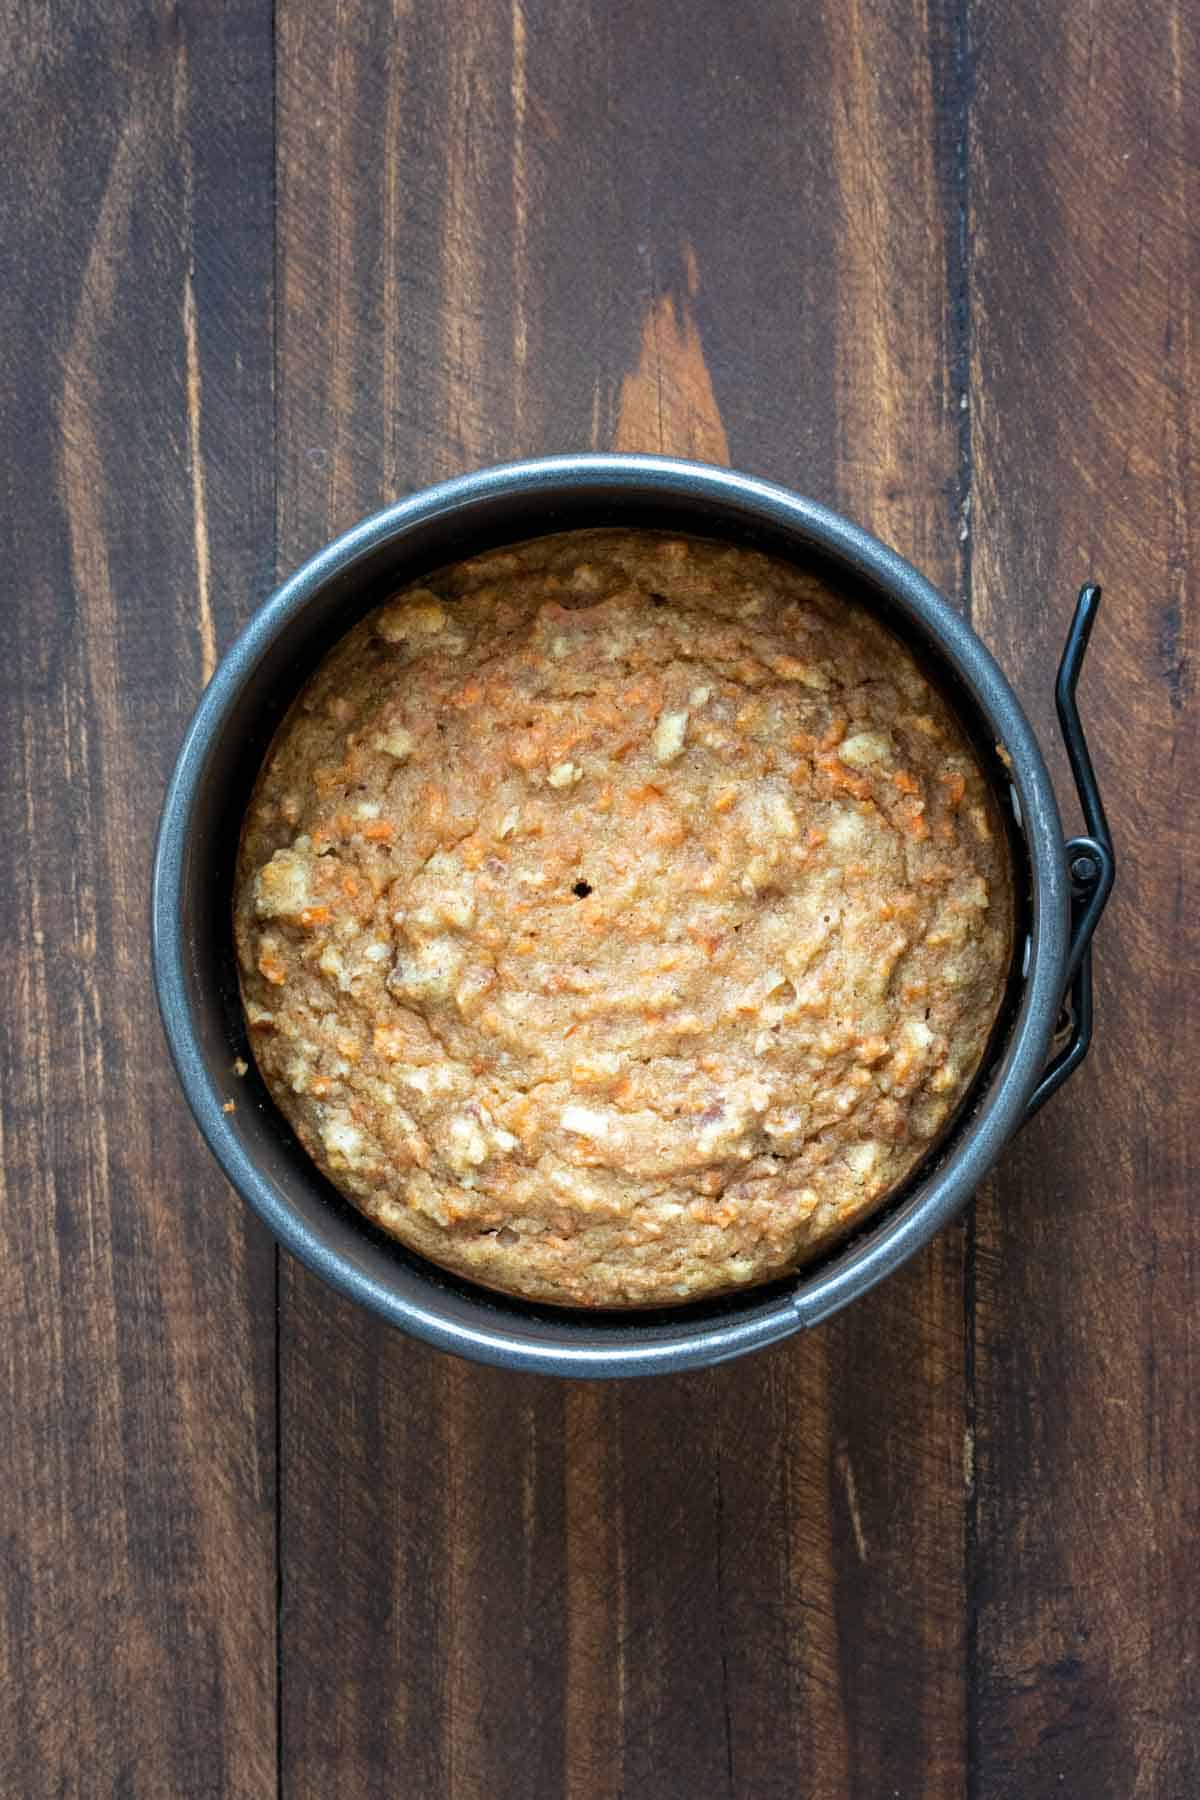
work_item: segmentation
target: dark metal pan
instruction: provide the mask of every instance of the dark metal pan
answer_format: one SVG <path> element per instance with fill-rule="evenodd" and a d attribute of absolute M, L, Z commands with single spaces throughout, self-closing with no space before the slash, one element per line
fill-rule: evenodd
<path fill-rule="evenodd" d="M 1059 715 L 1089 834 L 1065 842 L 1052 786 L 1036 738 L 1010 686 L 980 639 L 914 569 L 870 535 L 836 514 L 778 487 L 721 469 L 659 458 L 587 455 L 491 468 L 418 493 L 359 525 L 309 561 L 262 607 L 222 661 L 190 724 L 166 797 L 155 859 L 152 905 L 154 975 L 170 1050 L 196 1120 L 226 1175 L 284 1245 L 327 1280 L 398 1326 L 440 1347 L 498 1365 L 570 1376 L 620 1376 L 698 1367 L 734 1357 L 829 1317 L 906 1261 L 961 1208 L 1013 1134 L 1071 1074 L 1086 1054 L 1091 1033 L 1091 937 L 1112 886 L 1115 859 L 1075 703 L 1075 688 L 1100 595 L 1091 585 L 1079 597 L 1058 677 Z M 582 1312 L 510 1300 L 445 1274 L 374 1228 L 323 1178 L 293 1137 L 253 1068 L 240 1004 L 232 941 L 231 890 L 242 815 L 263 756 L 288 705 L 329 646 L 390 590 L 485 549 L 570 529 L 616 525 L 664 528 L 741 542 L 823 569 L 852 590 L 910 645 L 952 702 L 989 767 L 1007 815 L 1021 909 L 1007 1006 L 984 1066 L 954 1125 L 916 1172 L 854 1238 L 785 1281 L 736 1296 L 651 1312 Z M 239 1057 L 252 1065 L 242 1080 L 233 1071 Z"/>

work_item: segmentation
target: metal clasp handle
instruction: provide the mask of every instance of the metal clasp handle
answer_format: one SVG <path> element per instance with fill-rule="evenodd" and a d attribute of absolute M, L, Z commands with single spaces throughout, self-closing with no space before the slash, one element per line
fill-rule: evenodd
<path fill-rule="evenodd" d="M 1090 582 L 1081 589 L 1060 663 L 1056 685 L 1057 712 L 1087 828 L 1087 835 L 1070 839 L 1064 847 L 1071 883 L 1071 941 L 1067 963 L 1060 1031 L 1069 1034 L 1046 1069 L 1027 1106 L 1026 1120 L 1032 1117 L 1083 1062 L 1091 1043 L 1093 1015 L 1091 940 L 1115 882 L 1115 856 L 1111 836 L 1077 705 L 1076 692 L 1081 669 L 1101 601 L 1101 587 Z"/>

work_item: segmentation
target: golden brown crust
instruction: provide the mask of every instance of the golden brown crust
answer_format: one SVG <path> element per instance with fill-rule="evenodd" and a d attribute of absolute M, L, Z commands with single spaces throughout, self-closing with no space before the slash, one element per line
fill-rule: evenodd
<path fill-rule="evenodd" d="M 242 836 L 235 931 L 252 1042 L 267 1083 L 314 1159 L 368 1215 L 431 1260 L 492 1286 L 544 1301 L 595 1306 L 665 1304 L 779 1276 L 861 1220 L 919 1162 L 970 1084 L 997 1014 L 1010 958 L 1012 911 L 1005 845 L 983 777 L 957 723 L 904 650 L 873 620 L 805 572 L 747 550 L 638 531 L 554 537 L 466 563 L 386 604 L 337 645 L 288 717 L 262 772 Z"/>

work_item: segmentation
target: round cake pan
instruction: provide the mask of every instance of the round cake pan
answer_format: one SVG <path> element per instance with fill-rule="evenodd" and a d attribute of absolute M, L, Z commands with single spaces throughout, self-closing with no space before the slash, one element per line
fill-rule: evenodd
<path fill-rule="evenodd" d="M 699 1367 L 734 1357 L 824 1320 L 905 1262 L 961 1208 L 1015 1131 L 1083 1059 L 1091 1031 L 1090 939 L 1114 877 L 1111 843 L 1074 704 L 1074 689 L 1099 595 L 1091 586 L 1080 595 L 1059 676 L 1059 711 L 1090 835 L 1064 842 L 1053 789 L 1036 738 L 1010 686 L 980 639 L 921 575 L 883 544 L 842 517 L 779 487 L 723 469 L 651 457 L 586 455 L 499 466 L 422 491 L 363 522 L 308 561 L 263 606 L 223 659 L 190 723 L 166 796 L 155 857 L 152 900 L 153 972 L 170 1052 L 198 1125 L 229 1180 L 286 1247 L 319 1275 L 393 1324 L 441 1348 L 494 1364 L 570 1377 L 635 1375 Z M 784 1281 L 731 1297 L 651 1312 L 585 1312 L 513 1301 L 445 1274 L 374 1228 L 319 1174 L 270 1099 L 253 1065 L 240 1003 L 232 937 L 231 893 L 241 820 L 256 774 L 286 708 L 327 649 L 364 613 L 398 587 L 475 553 L 550 533 L 597 526 L 662 528 L 751 545 L 822 570 L 856 594 L 914 649 L 970 731 L 1007 815 L 1020 906 L 1008 1003 L 987 1060 L 952 1130 L 888 1203 L 850 1240 Z"/>

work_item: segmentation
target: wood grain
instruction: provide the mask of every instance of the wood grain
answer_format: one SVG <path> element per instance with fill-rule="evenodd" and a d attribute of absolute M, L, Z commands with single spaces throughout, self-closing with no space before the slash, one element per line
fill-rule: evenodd
<path fill-rule="evenodd" d="M 973 1793 L 991 1800 L 1059 1794 L 1183 1797 L 1200 1791 L 1200 1678 L 1197 1651 L 1200 1426 L 1195 1399 L 1200 1370 L 1196 1032 L 1191 994 L 1200 960 L 1196 907 L 1187 888 L 1196 859 L 1200 760 L 1195 674 L 1194 575 L 1200 496 L 1195 450 L 1200 369 L 1194 316 L 1200 287 L 1200 50 L 1195 9 L 1169 3 L 1152 11 L 1036 5 L 1007 12 L 972 6 L 975 100 L 971 148 L 973 583 L 977 619 L 1015 677 L 1047 743 L 1053 739 L 1050 679 L 1074 591 L 1085 576 L 1104 582 L 1108 601 L 1084 678 L 1083 703 L 1118 835 L 1119 885 L 1097 945 L 1097 1042 L 1084 1072 L 1017 1142 L 980 1213 L 978 1248 L 978 1680 Z"/>
<path fill-rule="evenodd" d="M 315 7 L 304 0 L 99 0 L 88 8 L 0 4 L 0 464 L 2 924 L 12 973 L 0 1020 L 0 1793 L 6 1796 L 643 1797 L 1187 1800 L 1200 1791 L 1197 1086 L 1195 855 L 1200 784 L 1196 680 L 1198 37 L 1194 9 L 948 0 L 808 0 L 798 8 L 693 0 Z M 833 1324 L 742 1364 L 672 1380 L 560 1385 L 457 1363 L 381 1328 L 274 1251 L 215 1172 L 177 1097 L 149 991 L 145 900 L 154 816 L 184 722 L 223 647 L 276 577 L 362 513 L 432 479 L 509 455 L 584 448 L 667 449 L 771 475 L 872 525 L 972 613 L 1053 750 L 1052 672 L 1074 590 L 1093 575 L 1108 592 L 1082 692 L 1122 863 L 1097 950 L 1097 1042 L 1087 1069 L 1013 1146 L 970 1220 Z"/>
<path fill-rule="evenodd" d="M 523 6 L 328 14 L 285 0 L 278 8 L 280 567 L 401 490 L 504 455 L 619 445 L 728 459 L 834 501 L 892 537 L 952 593 L 959 590 L 961 321 L 958 317 L 958 44 L 949 8 L 750 10 L 733 33 L 720 6 Z M 326 1796 L 409 1791 L 464 1796 L 961 1794 L 966 1752 L 963 1424 L 963 1236 L 955 1232 L 846 1321 L 749 1363 L 706 1375 L 610 1388 L 561 1387 L 448 1362 L 381 1329 L 288 1264 L 283 1279 L 283 1742 L 289 1792 Z"/>
<path fill-rule="evenodd" d="M 0 900 L 10 973 L 0 1017 L 3 1254 L 0 1258 L 0 1568 L 0 1792 L 11 1796 L 266 1795 L 275 1785 L 273 1253 L 219 1179 L 189 1123 L 167 1063 L 149 984 L 145 882 L 164 775 L 218 645 L 260 589 L 271 555 L 270 8 L 244 1 L 224 9 L 105 5 L 10 19 L 2 34 L 0 380 L 5 647 L 0 702 L 5 768 L 0 797 L 5 866 Z"/>

